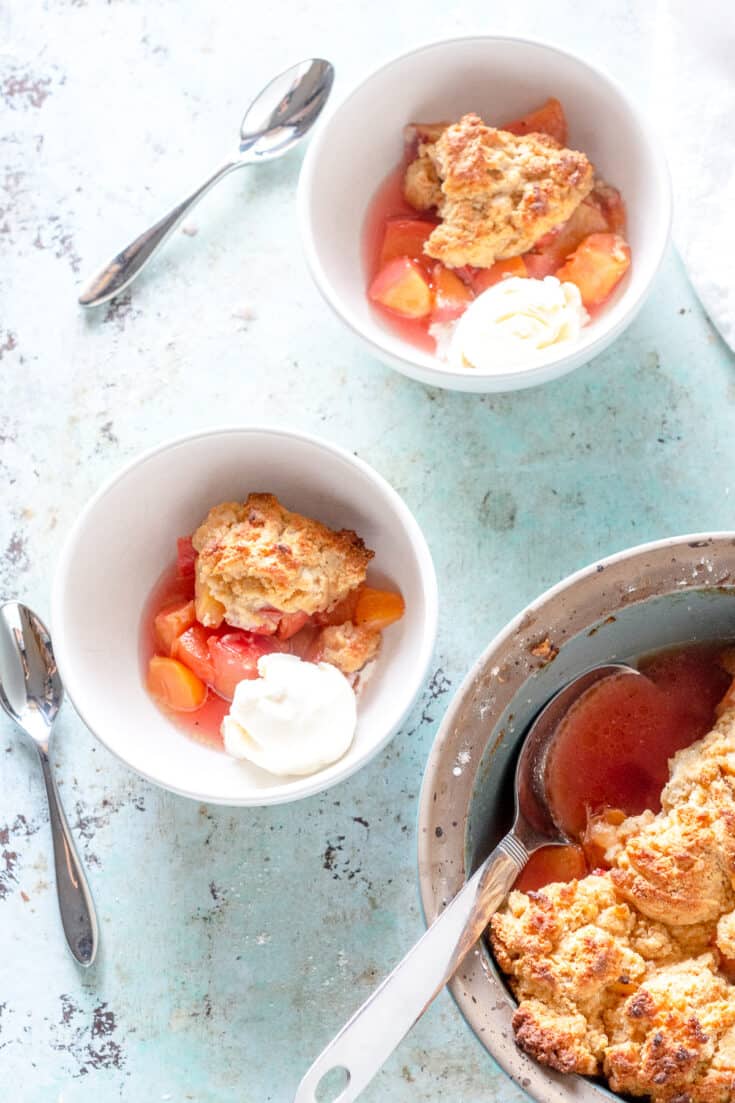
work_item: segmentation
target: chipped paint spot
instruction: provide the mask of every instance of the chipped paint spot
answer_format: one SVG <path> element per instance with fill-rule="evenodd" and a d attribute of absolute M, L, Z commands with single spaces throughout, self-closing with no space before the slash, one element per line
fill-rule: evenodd
<path fill-rule="evenodd" d="M 38 228 L 33 243 L 35 248 L 42 251 L 51 250 L 56 258 L 68 260 L 73 273 L 78 274 L 81 269 L 81 258 L 76 250 L 72 234 L 64 228 L 58 215 L 51 215 L 47 217 L 46 226 Z"/>
<path fill-rule="evenodd" d="M 19 840 L 26 839 L 35 834 L 40 828 L 40 824 L 30 821 L 23 815 L 18 814 L 12 823 L 0 828 L 0 894 L 0 900 L 4 900 L 18 883 L 18 874 L 20 863 L 20 856 L 16 847 Z"/>
<path fill-rule="evenodd" d="M 4 336 L 2 332 L 0 332 L 0 360 L 2 360 L 6 352 L 12 352 L 17 346 L 17 336 L 11 331 L 5 331 Z"/>
<path fill-rule="evenodd" d="M 56 1051 L 68 1053 L 76 1063 L 75 1077 L 83 1077 L 96 1070 L 105 1069 L 122 1070 L 125 1064 L 125 1057 L 121 1043 L 116 1036 L 117 1026 L 115 1014 L 105 1002 L 98 1003 L 90 1013 L 83 1011 L 68 994 L 61 994 L 61 1014 L 56 1041 L 51 1044 Z"/>
<path fill-rule="evenodd" d="M 407 734 L 409 738 L 415 735 L 424 724 L 433 724 L 438 717 L 434 715 L 432 705 L 438 703 L 451 687 L 451 681 L 445 674 L 443 668 L 439 667 L 432 676 L 422 695 L 421 711 L 418 723 L 408 730 Z"/>
<path fill-rule="evenodd" d="M 29 72 L 22 75 L 14 74 L 6 77 L 2 85 L 2 96 L 6 104 L 13 110 L 26 107 L 41 108 L 50 94 L 51 77 L 33 77 Z"/>
<path fill-rule="evenodd" d="M 125 327 L 126 321 L 138 314 L 133 305 L 132 290 L 126 290 L 109 301 L 103 320 L 103 324 L 114 323 L 118 329 L 122 331 Z"/>

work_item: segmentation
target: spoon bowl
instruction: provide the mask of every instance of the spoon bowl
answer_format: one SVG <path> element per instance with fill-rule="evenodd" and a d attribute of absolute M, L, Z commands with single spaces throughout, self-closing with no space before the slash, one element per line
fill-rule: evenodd
<path fill-rule="evenodd" d="M 310 59 L 301 62 L 275 77 L 259 94 L 248 109 L 241 123 L 239 153 L 242 163 L 271 160 L 280 157 L 305 136 L 322 110 L 330 94 L 334 79 L 334 68 L 328 61 L 321 59 Z"/>
<path fill-rule="evenodd" d="M 293 1103 L 316 1103 L 319 1085 L 328 1074 L 343 1069 L 348 1082 L 333 1103 L 352 1103 L 369 1083 L 391 1053 L 451 978 L 486 928 L 532 854 L 543 846 L 562 845 L 570 841 L 555 820 L 545 787 L 550 752 L 563 718 L 588 690 L 607 678 L 640 673 L 626 664 L 614 663 L 592 668 L 568 683 L 542 708 L 526 734 L 515 771 L 515 819 L 512 827 L 454 898 L 445 907 L 428 930 L 323 1051 L 301 1081 Z"/>
<path fill-rule="evenodd" d="M 9 602 L 0 607 L 0 703 L 5 711 L 15 722 L 37 745 L 47 748 L 50 731 L 63 701 L 63 688 L 56 664 L 49 635 L 43 623 L 27 606 L 14 602 Z"/>

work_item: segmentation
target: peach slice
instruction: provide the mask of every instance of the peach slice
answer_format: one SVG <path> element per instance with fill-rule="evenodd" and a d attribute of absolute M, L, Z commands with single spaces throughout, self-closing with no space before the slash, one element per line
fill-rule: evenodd
<path fill-rule="evenodd" d="M 475 269 L 472 274 L 471 281 L 475 293 L 479 294 L 505 279 L 513 277 L 526 278 L 528 274 L 523 257 L 518 256 L 495 262 L 489 269 Z"/>
<path fill-rule="evenodd" d="M 533 255 L 540 254 L 549 260 L 550 271 L 543 274 L 551 274 L 566 261 L 586 237 L 592 234 L 605 232 L 610 229 L 606 217 L 601 208 L 588 197 L 580 203 L 568 220 L 559 227 L 544 236 L 535 243 Z"/>
<path fill-rule="evenodd" d="M 544 133 L 558 141 L 562 146 L 566 146 L 568 138 L 567 122 L 563 108 L 559 100 L 555 98 L 549 98 L 544 104 L 524 116 L 502 126 L 501 129 L 520 136 L 530 133 Z"/>
<path fill-rule="evenodd" d="M 607 233 L 595 233 L 587 237 L 578 247 L 556 274 L 560 281 L 570 281 L 578 287 L 585 307 L 590 308 L 598 306 L 607 299 L 624 275 L 631 263 L 631 251 L 626 241 L 617 234 Z"/>
<path fill-rule="evenodd" d="M 191 627 L 196 621 L 194 604 L 193 600 L 185 603 L 178 602 L 163 608 L 154 619 L 154 626 L 157 643 L 165 654 L 170 655 L 176 639 Z"/>
<path fill-rule="evenodd" d="M 405 603 L 401 594 L 396 592 L 384 591 L 368 587 L 364 587 L 358 599 L 353 618 L 356 625 L 361 625 L 382 630 L 401 618 L 405 611 Z"/>
<path fill-rule="evenodd" d="M 288 640 L 306 626 L 310 619 L 310 614 L 300 611 L 298 612 L 282 614 L 276 633 L 279 639 L 284 640 Z"/>
<path fill-rule="evenodd" d="M 432 291 L 419 265 L 406 256 L 395 258 L 382 267 L 371 284 L 368 292 L 369 298 L 402 317 L 415 319 L 426 317 L 431 311 L 433 303 Z"/>
<path fill-rule="evenodd" d="M 214 684 L 214 670 L 208 644 L 210 633 L 200 623 L 195 623 L 175 640 L 172 649 L 172 657 L 188 667 L 203 683 Z"/>
<path fill-rule="evenodd" d="M 404 218 L 391 218 L 386 222 L 380 257 L 381 266 L 398 257 L 406 257 L 416 260 L 420 260 L 424 257 L 423 248 L 424 243 L 435 228 L 436 223 L 418 219 Z"/>
<path fill-rule="evenodd" d="M 207 687 L 187 666 L 172 658 L 155 655 L 150 660 L 148 669 L 147 686 L 150 694 L 175 711 L 194 711 L 203 704 L 207 695 Z"/>
<path fill-rule="evenodd" d="M 474 297 L 471 291 L 457 274 L 438 263 L 434 267 L 432 273 L 432 279 L 434 287 L 434 305 L 432 311 L 432 321 L 443 323 L 451 321 L 459 317 L 465 310 Z"/>

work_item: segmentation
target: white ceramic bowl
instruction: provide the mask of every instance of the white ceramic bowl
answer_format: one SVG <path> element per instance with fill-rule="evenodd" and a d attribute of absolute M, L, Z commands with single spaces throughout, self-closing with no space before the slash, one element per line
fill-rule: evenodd
<path fill-rule="evenodd" d="M 297 799 L 323 790 L 356 771 L 386 744 L 409 711 L 427 672 L 436 635 L 438 590 L 429 548 L 412 514 L 389 484 L 363 461 L 321 440 L 295 432 L 263 428 L 229 428 L 208 431 L 170 441 L 134 460 L 99 490 L 84 509 L 68 537 L 59 562 L 53 587 L 52 618 L 55 652 L 66 690 L 81 718 L 111 752 L 150 781 L 197 800 L 234 805 L 272 804 Z M 399 588 L 406 601 L 406 616 L 387 631 L 375 671 L 360 696 L 355 740 L 343 759 L 309 777 L 282 779 L 188 738 L 156 707 L 144 688 L 139 643 L 141 615 L 146 598 L 161 572 L 174 559 L 176 537 L 191 532 L 215 503 L 244 497 L 251 491 L 273 492 L 290 508 L 317 518 L 334 528 L 353 528 L 376 553 L 370 568 L 378 578 Z"/>
<path fill-rule="evenodd" d="M 588 63 L 555 47 L 526 39 L 480 36 L 433 43 L 401 56 L 375 71 L 330 113 L 311 144 L 304 162 L 299 188 L 300 219 L 306 258 L 317 286 L 336 313 L 379 359 L 414 379 L 437 386 L 473 392 L 505 391 L 536 385 L 570 372 L 606 348 L 628 325 L 644 301 L 667 247 L 671 217 L 670 181 L 664 158 L 637 110 L 613 81 Z M 570 146 L 585 151 L 603 177 L 620 189 L 628 209 L 628 236 L 633 254 L 633 266 L 617 291 L 568 351 L 530 369 L 500 375 L 451 369 L 432 354 L 421 351 L 394 333 L 367 301 L 362 242 L 364 215 L 379 185 L 402 160 L 403 128 L 409 122 L 456 118 L 473 110 L 492 123 L 519 116 L 545 101 L 551 95 L 562 101 L 569 121 Z"/>

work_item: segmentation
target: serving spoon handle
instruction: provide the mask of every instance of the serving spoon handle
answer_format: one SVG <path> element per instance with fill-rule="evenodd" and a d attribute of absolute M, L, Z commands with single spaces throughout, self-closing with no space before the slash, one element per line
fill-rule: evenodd
<path fill-rule="evenodd" d="M 86 967 L 92 964 L 96 956 L 98 941 L 98 926 L 91 894 L 62 806 L 46 748 L 37 745 L 47 794 L 54 854 L 57 892 L 62 924 L 70 950 L 79 964 Z"/>
<path fill-rule="evenodd" d="M 300 1083 L 293 1103 L 316 1103 L 316 1090 L 326 1074 L 333 1070 L 341 1070 L 345 1086 L 332 1103 L 352 1103 L 372 1079 L 396 1047 L 450 979 L 483 932 L 492 915 L 500 907 L 531 853 L 511 830 L 435 920 L 422 937 L 316 1059 Z"/>
<path fill-rule="evenodd" d="M 221 180 L 231 172 L 247 163 L 244 159 L 225 163 L 196 190 L 122 250 L 91 280 L 79 297 L 79 303 L 87 308 L 102 304 L 121 292 L 133 281 L 154 256 L 184 218 L 201 199 Z"/>

